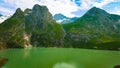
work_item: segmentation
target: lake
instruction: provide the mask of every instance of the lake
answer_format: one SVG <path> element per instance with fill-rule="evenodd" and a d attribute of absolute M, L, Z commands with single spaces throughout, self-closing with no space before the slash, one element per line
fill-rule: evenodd
<path fill-rule="evenodd" d="M 9 59 L 9 60 L 5 66 L 2 68 L 112 68 L 116 65 L 120 65 L 120 51 L 110 51 L 98 50 L 82 49 L 66 48 L 33 48 L 29 49 L 15 49 L 1 50 L 0 53 L 0 57 L 4 57 Z"/>

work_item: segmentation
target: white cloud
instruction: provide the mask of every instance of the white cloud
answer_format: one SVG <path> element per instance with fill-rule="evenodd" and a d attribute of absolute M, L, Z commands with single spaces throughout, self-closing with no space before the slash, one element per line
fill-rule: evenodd
<path fill-rule="evenodd" d="M 11 6 L 17 9 L 18 7 L 19 9 L 19 7 L 23 10 L 27 8 L 32 8 L 33 6 L 33 5 L 37 4 L 42 5 L 46 5 L 49 9 L 49 10 L 53 15 L 57 13 L 61 13 L 69 17 L 73 17 L 76 15 L 71 13 L 74 12 L 82 10 L 86 10 L 86 11 L 92 7 L 95 6 L 101 8 L 112 2 L 118 2 L 119 1 L 120 3 L 120 0 L 78 0 L 81 2 L 79 7 L 78 5 L 77 7 L 77 3 L 76 5 L 75 0 L 70 1 L 72 0 L 4 0 L 5 5 L 6 4 L 10 4 L 7 6 Z M 12 13 L 14 12 L 10 10 L 9 12 L 9 9 L 1 7 L 3 8 L 0 10 L 1 11 L 3 11 L 7 13 L 8 10 L 8 13 Z"/>
<path fill-rule="evenodd" d="M 116 10 L 118 11 L 113 12 L 113 14 L 116 14 L 120 15 L 120 10 Z"/>
<path fill-rule="evenodd" d="M 94 2 L 93 5 L 94 6 L 101 8 L 106 5 L 110 3 L 116 1 L 114 0 L 104 0 L 100 1 L 98 4 L 98 2 Z"/>
<path fill-rule="evenodd" d="M 66 0 L 56 1 L 58 0 L 55 1 L 53 0 L 53 2 L 47 2 L 46 4 L 50 10 L 53 14 L 60 13 L 64 14 L 65 15 L 71 17 L 75 15 L 71 14 L 73 12 L 78 10 L 78 6 L 73 2 L 69 1 L 71 0 Z"/>
<path fill-rule="evenodd" d="M 13 14 L 15 12 L 13 10 L 6 8 L 0 6 L 0 11 L 1 13 L 6 15 Z"/>
<path fill-rule="evenodd" d="M 94 6 L 99 7 L 97 8 L 101 8 L 106 5 L 110 3 L 116 1 L 114 0 L 100 0 L 102 1 L 98 0 L 81 0 L 80 10 L 81 8 L 81 10 L 85 10 L 89 9 Z M 120 1 L 120 0 L 117 0 L 119 1 Z M 99 1 L 99 2 L 98 3 L 98 1 Z"/>
<path fill-rule="evenodd" d="M 89 9 L 93 3 L 95 1 L 91 0 L 81 0 L 80 10 L 81 8 L 81 10 L 85 9 Z"/>
<path fill-rule="evenodd" d="M 117 14 L 120 15 L 120 8 L 116 7 L 111 11 L 109 13 L 113 14 Z"/>
<path fill-rule="evenodd" d="M 24 9 L 28 8 L 32 8 L 34 4 L 35 6 L 35 4 L 46 5 L 49 9 L 50 11 L 53 15 L 57 13 L 61 13 L 67 16 L 71 17 L 75 16 L 75 15 L 71 13 L 78 10 L 78 6 L 73 2 L 72 2 L 69 0 L 28 0 L 30 1 L 26 0 L 4 0 L 5 3 L 9 3 L 11 6 L 15 6 L 15 8 L 18 8 L 19 7 L 24 10 Z"/>
<path fill-rule="evenodd" d="M 28 8 L 32 8 L 34 4 L 38 3 L 38 1 L 36 0 L 28 0 L 30 1 L 26 0 L 5 0 L 3 1 L 7 4 L 11 4 L 10 5 L 15 7 L 16 8 L 20 8 L 24 10 L 24 9 Z"/>

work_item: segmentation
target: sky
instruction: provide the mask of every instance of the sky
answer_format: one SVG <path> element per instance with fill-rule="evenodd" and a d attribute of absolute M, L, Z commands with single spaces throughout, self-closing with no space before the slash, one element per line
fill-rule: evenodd
<path fill-rule="evenodd" d="M 33 9 L 31 8 L 36 4 L 47 6 L 49 10 L 52 14 L 53 15 L 58 14 L 56 13 L 60 13 L 68 17 L 80 17 L 86 13 L 89 9 L 93 7 L 97 7 L 102 9 L 112 14 L 116 14 L 120 15 L 120 0 L 0 0 L 0 14 L 7 15 L 12 15 L 15 11 L 17 8 L 21 8 L 23 11 L 27 8 Z"/>

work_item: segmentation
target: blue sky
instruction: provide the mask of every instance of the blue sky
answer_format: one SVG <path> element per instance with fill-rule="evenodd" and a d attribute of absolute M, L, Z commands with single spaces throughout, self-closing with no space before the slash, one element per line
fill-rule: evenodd
<path fill-rule="evenodd" d="M 0 0 L 0 13 L 4 15 L 10 15 L 14 13 L 17 8 L 21 8 L 23 11 L 27 8 L 32 8 L 33 6 L 33 5 L 37 4 L 42 5 L 46 5 L 51 13 L 54 15 L 54 14 L 61 13 L 65 15 L 66 16 L 71 17 L 75 17 L 75 16 L 79 17 L 83 15 L 83 14 L 87 12 L 87 10 L 88 10 L 94 6 L 98 7 L 99 8 L 103 9 L 110 13 L 115 14 L 116 14 L 120 15 L 120 0 Z"/>

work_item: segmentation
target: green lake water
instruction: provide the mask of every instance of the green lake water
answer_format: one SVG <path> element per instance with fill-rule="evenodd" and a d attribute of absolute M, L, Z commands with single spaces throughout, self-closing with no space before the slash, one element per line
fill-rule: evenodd
<path fill-rule="evenodd" d="M 17 49 L 1 50 L 0 53 L 0 57 L 5 57 L 9 59 L 9 60 L 5 66 L 2 68 L 112 68 L 116 65 L 120 65 L 120 51 L 108 51 L 98 50 L 82 49 L 65 48 L 33 48 L 29 49 Z"/>

